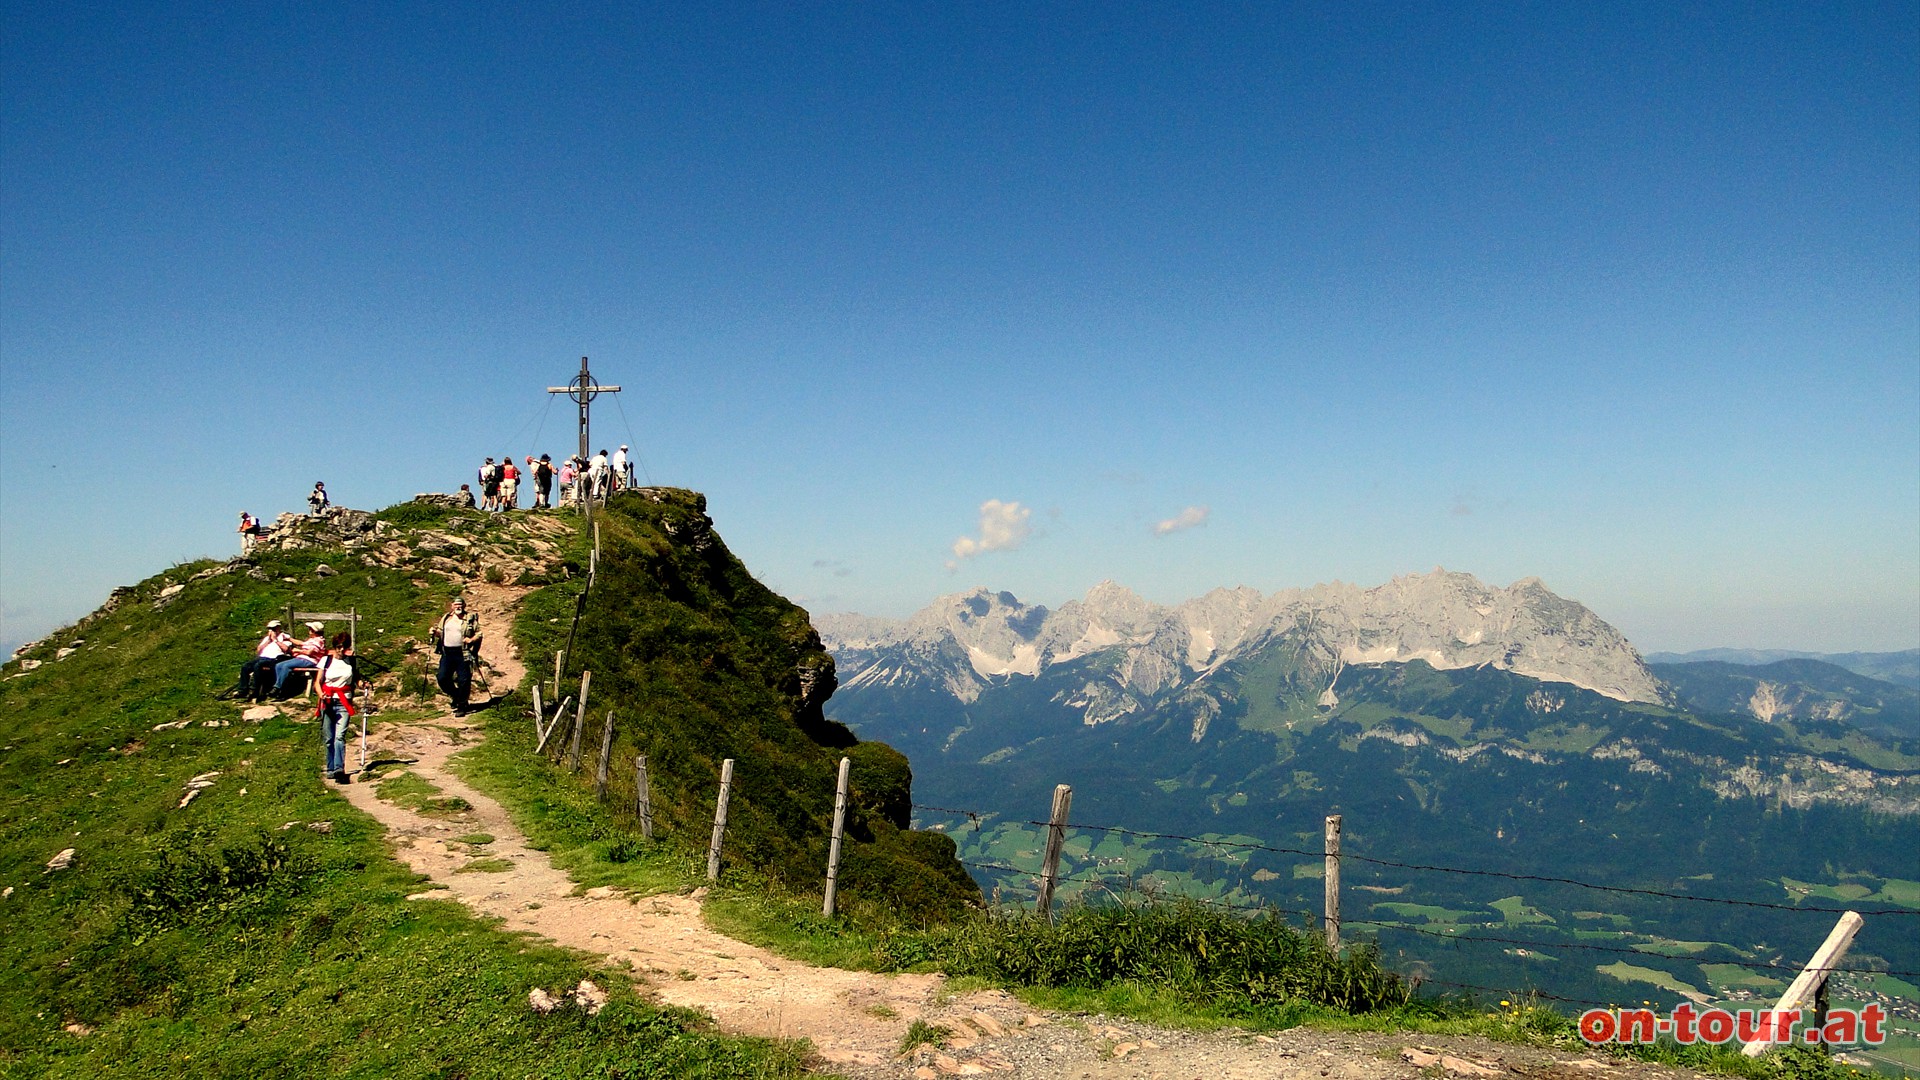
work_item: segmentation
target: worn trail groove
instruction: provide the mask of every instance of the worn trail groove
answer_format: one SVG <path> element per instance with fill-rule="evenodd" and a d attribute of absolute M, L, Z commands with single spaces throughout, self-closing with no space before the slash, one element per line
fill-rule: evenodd
<path fill-rule="evenodd" d="M 349 803 L 383 823 L 398 857 L 435 884 L 413 898 L 452 898 L 515 929 L 626 965 L 659 1001 L 703 1010 L 731 1033 L 811 1040 L 821 1069 L 849 1076 L 930 1078 L 951 1075 L 1045 1078 L 1253 1080 L 1266 1077 L 1413 1080 L 1441 1069 L 1467 1076 L 1683 1076 L 1680 1071 L 1462 1038 L 1290 1030 L 1269 1035 L 1181 1032 L 1124 1020 L 1034 1012 L 1001 991 L 947 994 L 938 975 L 888 975 L 823 968 L 785 959 L 705 927 L 696 898 L 680 894 L 634 898 L 604 887 L 583 892 L 540 851 L 532 850 L 503 807 L 450 772 L 448 759 L 479 738 L 478 724 L 448 713 L 419 722 L 372 725 L 369 759 L 409 761 L 411 771 L 472 808 L 457 814 L 423 815 L 376 798 L 373 783 L 338 788 Z M 492 692 L 503 695 L 523 679 L 525 666 L 508 648 L 507 631 L 524 588 L 474 584 L 466 592 L 485 629 L 483 653 Z M 914 1019 L 944 1026 L 952 1033 L 944 1045 L 901 1058 L 897 1047 Z M 1418 1064 L 1402 1051 L 1414 1042 L 1449 1055 L 1452 1065 Z M 505 860 L 510 870 L 460 872 L 478 858 Z M 482 851 L 455 839 L 475 832 L 495 837 Z"/>

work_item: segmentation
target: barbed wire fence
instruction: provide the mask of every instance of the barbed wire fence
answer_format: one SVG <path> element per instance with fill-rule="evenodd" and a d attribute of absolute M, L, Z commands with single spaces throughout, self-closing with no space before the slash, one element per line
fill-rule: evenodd
<path fill-rule="evenodd" d="M 1225 896 L 1204 896 L 1181 890 L 1176 883 L 1133 868 L 1102 869 L 1094 844 L 1074 858 L 1093 858 L 1095 866 L 1063 874 L 1044 865 L 1020 866 L 1001 861 L 962 857 L 959 862 L 977 875 L 1005 875 L 1039 884 L 1051 873 L 1056 884 L 1082 886 L 1081 896 L 1105 895 L 1124 903 L 1133 898 L 1191 903 L 1244 915 L 1296 919 L 1308 926 L 1333 920 L 1340 926 L 1370 930 L 1378 934 L 1407 934 L 1460 945 L 1491 946 L 1522 955 L 1529 949 L 1544 955 L 1565 951 L 1646 960 L 1690 960 L 1692 953 L 1648 934 L 1629 930 L 1582 930 L 1580 935 L 1617 935 L 1618 943 L 1502 933 L 1489 923 L 1453 926 L 1339 917 L 1337 906 L 1321 911 L 1283 906 L 1256 897 L 1233 899 L 1244 888 L 1231 885 Z M 915 813 L 970 824 L 975 828 L 1012 826 L 1192 845 L 1198 858 L 1210 852 L 1244 856 L 1260 853 L 1299 859 L 1339 859 L 1395 870 L 1436 873 L 1553 885 L 1679 903 L 1712 905 L 1829 917 L 1853 915 L 1906 920 L 1920 919 L 1920 909 L 1888 906 L 1841 907 L 1818 904 L 1790 904 L 1587 881 L 1576 878 L 1387 859 L 1340 850 L 1336 841 L 1321 851 L 1212 836 L 1149 831 L 1092 823 L 1021 819 L 998 812 L 913 803 Z M 1762 960 L 1715 956 L 1712 964 L 1794 979 L 1802 968 L 1781 958 Z M 1920 979 L 1920 972 L 1888 967 L 1833 964 L 1822 968 L 1822 973 Z M 1529 998 L 1567 1005 L 1606 1008 L 1616 1004 L 1531 987 L 1523 992 Z M 1513 994 L 1516 990 L 1429 977 L 1420 978 L 1421 985 L 1495 995 Z M 1653 938 L 1635 945 L 1631 938 Z"/>

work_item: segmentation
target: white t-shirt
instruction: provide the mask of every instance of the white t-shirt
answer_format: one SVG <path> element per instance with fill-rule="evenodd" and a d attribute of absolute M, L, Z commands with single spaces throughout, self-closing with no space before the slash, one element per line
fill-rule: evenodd
<path fill-rule="evenodd" d="M 354 674 L 351 662 L 345 658 L 337 658 L 328 657 L 322 664 L 321 679 L 324 686 L 344 690 L 349 686 Z"/>
<path fill-rule="evenodd" d="M 442 646 L 449 648 L 457 648 L 464 645 L 465 614 L 449 614 L 442 621 Z"/>

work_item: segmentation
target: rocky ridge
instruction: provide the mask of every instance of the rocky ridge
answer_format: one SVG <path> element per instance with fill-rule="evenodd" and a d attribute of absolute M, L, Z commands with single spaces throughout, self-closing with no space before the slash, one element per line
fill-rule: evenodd
<path fill-rule="evenodd" d="M 1103 653 L 1111 660 L 1111 685 L 1146 696 L 1202 682 L 1221 667 L 1285 639 L 1330 673 L 1326 693 L 1332 696 L 1342 667 L 1423 661 L 1441 670 L 1489 666 L 1548 682 L 1568 683 L 1621 701 L 1663 703 L 1668 696 L 1624 636 L 1584 606 L 1553 593 L 1536 577 L 1503 588 L 1488 586 L 1471 575 L 1437 569 L 1368 589 L 1339 582 L 1263 595 L 1252 588 L 1219 589 L 1172 607 L 1157 605 L 1110 581 L 1053 610 L 981 588 L 940 598 L 904 621 L 841 614 L 817 617 L 815 623 L 841 668 L 843 685 L 930 685 L 969 703 L 993 680 L 1037 676 L 1045 669 Z M 1106 692 L 1090 684 L 1089 709 Z"/>

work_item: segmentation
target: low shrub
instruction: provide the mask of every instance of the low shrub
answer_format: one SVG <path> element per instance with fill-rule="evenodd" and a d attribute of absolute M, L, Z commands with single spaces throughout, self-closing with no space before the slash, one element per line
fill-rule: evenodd
<path fill-rule="evenodd" d="M 375 512 L 374 519 L 407 528 L 430 528 L 444 525 L 449 517 L 461 512 L 452 508 L 440 505 L 410 501 L 395 504 Z"/>
<path fill-rule="evenodd" d="M 1264 914 L 1249 918 L 1185 900 L 1068 907 L 1051 923 L 1028 915 L 998 911 L 926 935 L 925 952 L 945 971 L 1015 984 L 1054 988 L 1094 988 L 1122 981 L 1169 987 L 1199 1002 L 1261 1006 L 1300 1001 L 1356 1013 L 1399 1007 L 1411 999 L 1412 985 L 1380 964 L 1377 949 L 1362 943 L 1330 956 L 1317 935 L 1290 925 L 1277 915 Z"/>
<path fill-rule="evenodd" d="M 155 932 L 213 911 L 224 913 L 267 898 L 297 892 L 314 867 L 313 860 L 296 852 L 287 838 L 263 833 L 215 847 L 203 833 L 173 839 L 149 863 L 130 874 L 121 886 L 129 901 L 128 922 L 136 943 Z"/>

